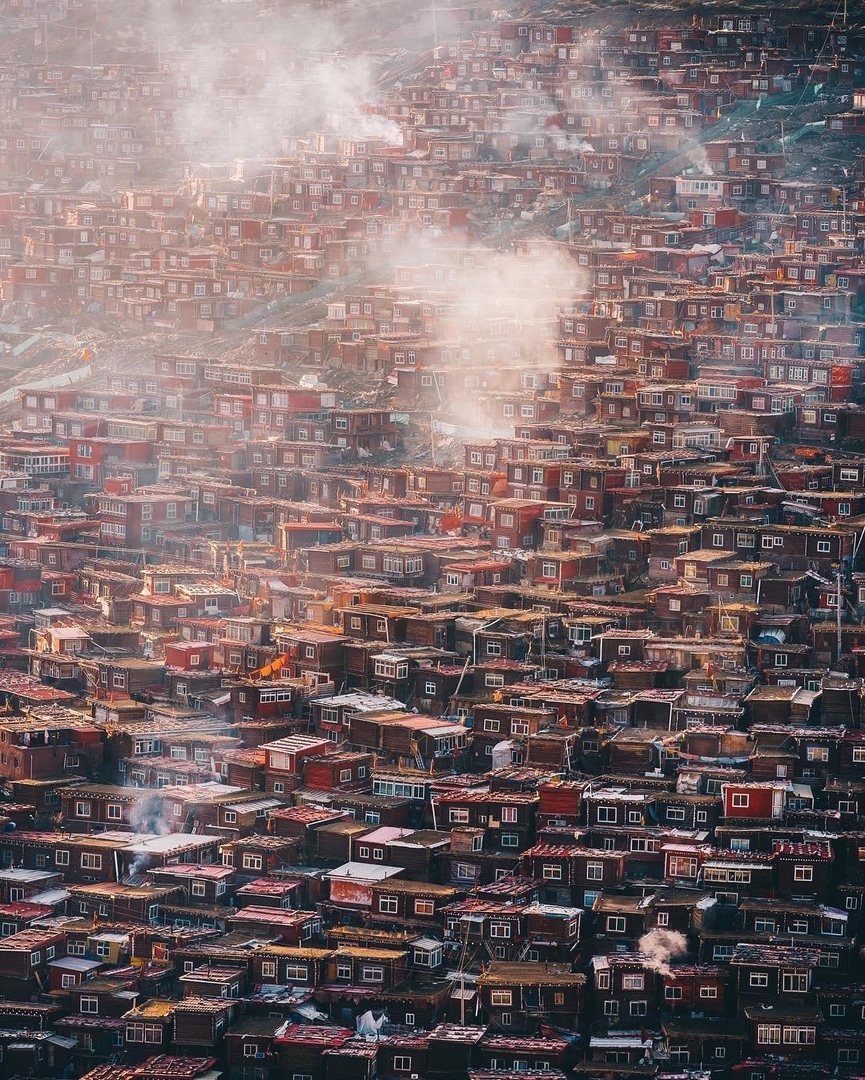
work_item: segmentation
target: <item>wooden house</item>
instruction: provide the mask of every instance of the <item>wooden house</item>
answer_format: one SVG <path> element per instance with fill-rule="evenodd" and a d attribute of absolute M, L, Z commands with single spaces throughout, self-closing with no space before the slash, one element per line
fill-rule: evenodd
<path fill-rule="evenodd" d="M 537 1010 L 555 1019 L 557 1027 L 563 1030 L 573 1030 L 578 1026 L 586 977 L 566 964 L 545 964 L 542 969 L 529 963 L 513 963 L 493 961 L 477 981 L 481 1007 L 491 1023 L 500 1029 L 531 1034 L 538 1030 L 538 1022 L 532 1014 L 532 1010 L 517 1008 L 515 1003 L 528 1000 L 538 1001 Z"/>

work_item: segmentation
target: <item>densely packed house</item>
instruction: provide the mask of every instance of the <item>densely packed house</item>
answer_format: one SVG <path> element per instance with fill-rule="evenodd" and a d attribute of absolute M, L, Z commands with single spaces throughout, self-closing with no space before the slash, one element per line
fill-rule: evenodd
<path fill-rule="evenodd" d="M 241 132 L 256 107 L 284 121 L 318 58 L 284 45 L 225 47 L 200 71 L 189 42 L 166 43 L 158 64 L 84 65 L 4 58 L 0 72 L 0 255 L 4 364 L 43 323 L 102 316 L 129 334 L 196 331 L 196 350 L 173 347 L 18 391 L 18 415 L 0 434 L 0 1056 L 4 1075 L 109 1080 L 572 1080 L 791 1080 L 861 1076 L 865 1065 L 865 626 L 865 144 L 862 29 L 724 13 L 666 25 L 593 29 L 570 20 L 515 18 L 478 1 L 452 11 L 451 37 L 399 72 L 352 122 L 289 135 L 267 157 L 220 162 L 206 156 L 214 132 Z M 5 13 L 47 26 L 89 6 L 11 2 Z M 230 332 L 246 343 L 244 358 L 199 343 Z M 186 129 L 190 105 L 212 105 L 212 129 Z M 319 302 L 312 318 L 292 317 L 306 297 Z M 283 72 L 279 99 L 258 94 Z"/>

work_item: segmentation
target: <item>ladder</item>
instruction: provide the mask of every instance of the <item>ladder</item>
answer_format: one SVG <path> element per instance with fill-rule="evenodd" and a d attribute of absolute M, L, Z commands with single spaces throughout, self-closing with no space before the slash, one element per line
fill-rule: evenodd
<path fill-rule="evenodd" d="M 515 958 L 515 962 L 520 962 L 524 961 L 532 947 L 533 942 L 531 938 L 528 938 L 523 944 L 519 952 Z"/>

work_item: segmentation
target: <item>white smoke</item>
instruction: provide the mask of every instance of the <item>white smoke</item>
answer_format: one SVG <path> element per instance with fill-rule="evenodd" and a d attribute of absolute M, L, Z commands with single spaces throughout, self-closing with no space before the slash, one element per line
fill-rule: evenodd
<path fill-rule="evenodd" d="M 165 836 L 175 831 L 165 815 L 163 798 L 161 792 L 154 791 L 150 797 L 142 799 L 136 803 L 130 814 L 130 824 L 134 832 L 139 834 Z"/>
<path fill-rule="evenodd" d="M 223 10 L 217 20 L 210 6 L 185 5 L 177 0 L 146 0 L 139 15 L 142 38 L 154 43 L 158 67 L 178 88 L 178 96 L 160 107 L 164 115 L 158 121 L 161 131 L 169 136 L 176 158 L 212 162 L 255 161 L 293 152 L 295 140 L 325 129 L 338 138 L 355 139 L 382 138 L 389 147 L 403 145 L 401 126 L 382 114 L 380 80 L 390 55 L 369 40 L 359 44 L 349 16 L 299 2 L 281 5 L 279 16 L 266 22 L 253 12 L 245 25 L 239 25 L 237 12 Z M 410 43 L 415 16 L 408 7 L 397 22 L 405 25 L 406 44 Z"/>
<path fill-rule="evenodd" d="M 575 154 L 595 153 L 595 148 L 591 143 L 577 135 L 573 134 L 563 136 L 559 136 L 557 140 L 559 149 L 568 151 Z"/>
<path fill-rule="evenodd" d="M 715 176 L 714 170 L 710 162 L 706 151 L 703 146 L 695 142 L 687 150 L 688 156 L 698 173 L 703 176 Z"/>
<path fill-rule="evenodd" d="M 166 836 L 174 831 L 169 820 L 165 817 L 164 802 L 161 792 L 154 791 L 150 797 L 142 799 L 134 804 L 130 813 L 130 824 L 134 833 L 146 836 Z M 139 853 L 125 870 L 124 879 L 135 878 L 147 868 L 149 861 L 147 853 Z"/>
<path fill-rule="evenodd" d="M 673 973 L 669 962 L 687 954 L 687 940 L 681 932 L 658 929 L 653 929 L 638 940 L 638 951 L 643 955 L 645 966 L 661 975 L 668 976 Z"/>
<path fill-rule="evenodd" d="M 458 398 L 451 394 L 446 403 L 446 421 L 468 432 L 489 437 L 500 431 L 490 419 L 490 393 L 519 386 L 521 375 L 536 375 L 535 389 L 542 391 L 551 385 L 550 376 L 561 368 L 556 346 L 558 308 L 567 305 L 585 287 L 586 273 L 564 246 L 540 238 L 503 245 L 501 249 L 475 242 L 465 242 L 459 253 L 415 234 L 394 246 L 387 258 L 370 259 L 366 268 L 385 278 L 389 264 L 394 270 L 415 268 L 429 279 L 436 294 L 436 336 L 459 358 L 443 361 L 443 367 L 460 366 L 482 381 L 465 386 Z"/>

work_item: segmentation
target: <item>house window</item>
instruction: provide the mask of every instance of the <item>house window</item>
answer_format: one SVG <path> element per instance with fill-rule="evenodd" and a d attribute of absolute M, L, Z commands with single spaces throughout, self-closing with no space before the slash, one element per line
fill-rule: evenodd
<path fill-rule="evenodd" d="M 671 877 L 697 878 L 698 861 L 696 857 L 680 856 L 670 856 L 668 863 L 668 872 Z"/>
<path fill-rule="evenodd" d="M 816 1036 L 816 1029 L 812 1027 L 787 1026 L 785 1025 L 783 1029 L 783 1035 L 782 1040 L 784 1044 L 803 1045 L 814 1045 Z"/>
<path fill-rule="evenodd" d="M 813 867 L 809 866 L 794 866 L 793 879 L 796 882 L 813 882 Z"/>
<path fill-rule="evenodd" d="M 98 1014 L 98 998 L 94 997 L 81 997 L 79 1003 L 79 1009 L 80 1013 Z"/>
<path fill-rule="evenodd" d="M 586 874 L 587 880 L 594 881 L 603 881 L 603 863 L 597 862 L 589 862 L 586 866 Z"/>
<path fill-rule="evenodd" d="M 608 916 L 606 922 L 606 929 L 608 933 L 624 933 L 626 929 L 626 918 L 619 916 Z"/>

